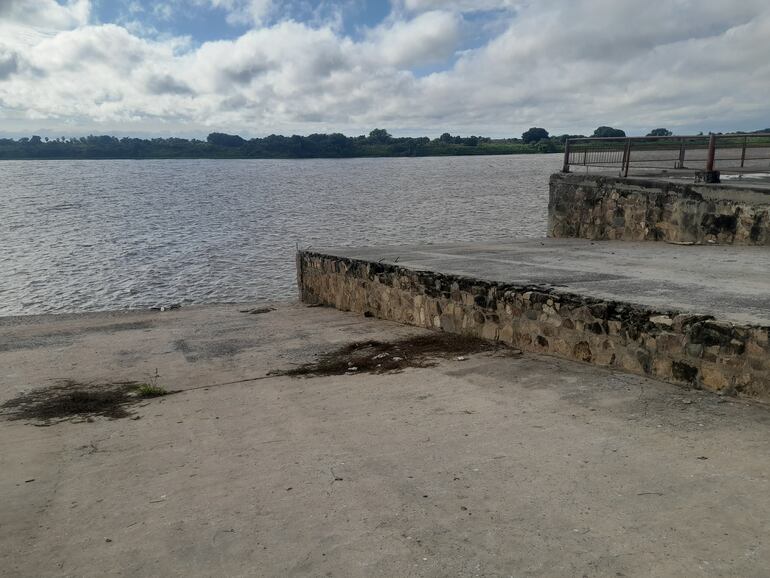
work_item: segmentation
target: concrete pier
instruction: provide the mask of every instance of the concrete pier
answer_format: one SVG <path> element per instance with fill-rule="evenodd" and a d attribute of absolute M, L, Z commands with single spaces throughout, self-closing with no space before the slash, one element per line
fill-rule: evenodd
<path fill-rule="evenodd" d="M 740 393 L 770 399 L 770 252 L 761 247 L 710 246 L 683 246 L 663 243 L 595 242 L 582 239 L 544 239 L 491 244 L 327 249 L 303 252 L 297 256 L 301 299 L 407 324 L 500 340 L 527 351 L 550 354 L 677 383 L 727 393 Z"/>
<path fill-rule="evenodd" d="M 600 300 L 623 302 L 661 312 L 686 312 L 707 315 L 738 324 L 763 326 L 770 325 L 770 251 L 761 247 L 679 246 L 670 244 L 594 242 L 581 239 L 547 239 L 488 244 L 462 244 L 328 249 L 316 251 L 326 255 L 364 262 L 396 266 L 411 270 L 436 273 L 557 293 L 570 293 Z"/>
<path fill-rule="evenodd" d="M 680 178 L 663 175 L 622 178 L 600 174 L 572 174 L 558 173 L 551 176 L 550 187 L 548 236 L 564 238 L 583 238 L 595 240 L 661 241 L 694 244 L 770 245 L 770 184 L 766 178 L 733 179 L 720 184 L 688 182 Z"/>

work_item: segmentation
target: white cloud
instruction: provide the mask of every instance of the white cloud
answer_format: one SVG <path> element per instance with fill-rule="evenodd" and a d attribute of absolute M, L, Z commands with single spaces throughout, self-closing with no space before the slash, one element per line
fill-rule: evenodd
<path fill-rule="evenodd" d="M 500 90 L 481 93 L 476 99 L 481 109 L 506 111 L 514 123 L 537 122 L 567 127 L 579 125 L 581 117 L 588 127 L 604 119 L 634 127 L 653 120 L 679 126 L 710 120 L 709 104 L 728 94 L 750 108 L 763 107 L 756 86 L 770 83 L 765 56 L 770 45 L 766 28 L 770 12 L 767 2 L 747 0 L 739 6 L 725 3 L 682 0 L 656 3 L 654 11 L 639 2 L 608 0 L 572 0 L 567 3 L 548 2 L 523 8 L 508 30 L 482 48 L 467 55 L 437 85 L 445 83 L 453 90 L 465 85 L 497 86 Z M 724 109 L 725 120 L 736 111 Z M 660 97 L 671 93 L 669 103 Z"/>
<path fill-rule="evenodd" d="M 390 65 L 408 68 L 442 61 L 453 54 L 458 44 L 460 21 L 456 13 L 441 11 L 429 11 L 421 14 L 410 20 L 390 22 L 372 30 L 368 37 L 375 59 L 380 59 Z"/>
<path fill-rule="evenodd" d="M 341 34 L 336 24 L 308 24 L 276 18 L 278 4 L 262 0 L 197 0 L 227 11 L 232 21 L 251 22 L 251 29 L 236 39 L 205 43 L 196 47 L 184 38 L 163 39 L 111 24 L 89 25 L 89 2 L 80 0 L 62 4 L 49 0 L 0 0 L 0 125 L 15 129 L 48 127 L 68 133 L 127 131 L 202 133 L 214 129 L 253 134 L 329 131 L 361 132 L 379 126 L 410 134 L 425 130 L 510 135 L 537 124 L 552 131 L 585 132 L 601 124 L 618 124 L 628 130 L 646 130 L 655 126 L 710 128 L 734 123 L 761 128 L 770 123 L 766 92 L 770 82 L 770 5 L 764 0 L 744 0 L 739 4 L 710 0 L 659 0 L 654 9 L 633 0 L 450 1 L 406 0 L 384 23 L 365 32 L 358 41 Z M 463 13 L 480 8 L 515 8 L 495 35 L 477 48 L 460 51 L 466 29 L 478 20 L 466 20 Z M 437 63 L 445 70 L 421 77 L 414 70 Z"/>
<path fill-rule="evenodd" d="M 66 29 L 87 23 L 91 8 L 89 0 L 70 0 L 62 5 L 55 0 L 0 0 L 0 21 L 6 23 L 10 22 L 32 26 L 38 28 Z"/>

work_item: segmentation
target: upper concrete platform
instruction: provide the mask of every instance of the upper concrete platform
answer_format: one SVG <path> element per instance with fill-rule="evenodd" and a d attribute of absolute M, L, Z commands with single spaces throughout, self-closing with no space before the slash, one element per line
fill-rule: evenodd
<path fill-rule="evenodd" d="M 679 185 L 693 185 L 703 190 L 710 190 L 715 191 L 735 189 L 743 189 L 756 190 L 770 195 L 770 168 L 765 172 L 748 172 L 722 173 L 720 183 L 713 183 L 695 182 L 694 177 L 694 171 L 673 169 L 667 170 L 640 170 L 630 173 L 628 177 L 619 177 L 617 168 L 603 168 L 591 167 L 590 171 L 573 170 L 570 174 L 584 177 L 593 175 L 602 177 L 619 178 L 630 181 L 653 181 L 663 183 L 673 183 Z"/>
<path fill-rule="evenodd" d="M 744 324 L 770 326 L 770 251 L 767 247 L 691 246 L 662 243 L 594 241 L 579 239 L 550 239 L 545 239 L 481 244 L 466 244 L 324 249 L 315 251 L 341 257 L 392 264 L 418 270 L 426 270 L 524 286 L 537 285 L 571 293 L 647 306 L 662 310 L 672 310 L 711 315 L 718 319 Z"/>

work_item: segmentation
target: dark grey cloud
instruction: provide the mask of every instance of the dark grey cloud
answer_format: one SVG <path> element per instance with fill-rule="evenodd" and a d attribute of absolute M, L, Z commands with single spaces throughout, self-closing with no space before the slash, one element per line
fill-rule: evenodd
<path fill-rule="evenodd" d="M 245 85 L 250 83 L 259 76 L 263 75 L 270 70 L 276 68 L 268 64 L 256 62 L 248 62 L 244 63 L 236 63 L 232 65 L 224 65 L 221 70 L 221 74 L 227 81 L 241 85 Z"/>
<path fill-rule="evenodd" d="M 159 95 L 165 94 L 174 95 L 194 95 L 195 91 L 188 85 L 184 82 L 174 78 L 167 74 L 163 75 L 153 75 L 146 81 L 146 88 L 150 94 Z"/>
<path fill-rule="evenodd" d="M 19 70 L 19 58 L 17 54 L 13 52 L 4 52 L 0 48 L 0 81 L 7 79 Z M 0 0 L 1 3 L 4 0 Z"/>

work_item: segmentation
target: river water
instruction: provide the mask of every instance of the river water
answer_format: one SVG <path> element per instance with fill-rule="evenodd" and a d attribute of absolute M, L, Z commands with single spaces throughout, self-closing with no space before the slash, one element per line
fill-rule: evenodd
<path fill-rule="evenodd" d="M 294 251 L 295 247 L 488 241 L 545 236 L 549 174 L 560 168 L 561 155 L 523 155 L 519 156 L 320 160 L 160 160 L 132 161 L 0 161 L 0 316 L 152 307 L 162 305 L 278 300 L 295 297 Z"/>

